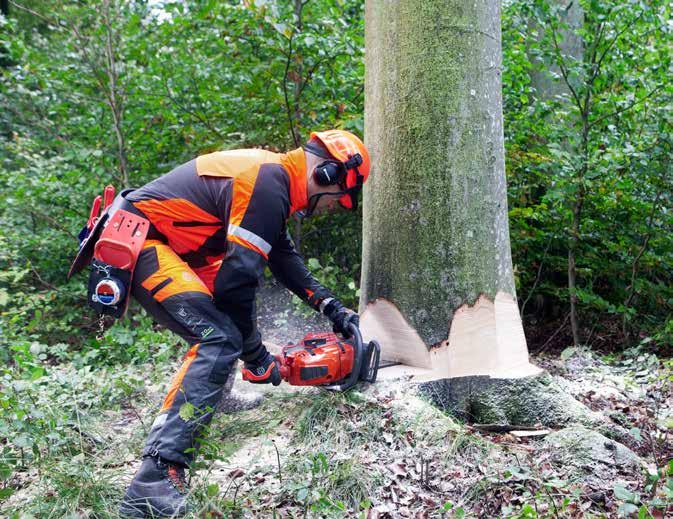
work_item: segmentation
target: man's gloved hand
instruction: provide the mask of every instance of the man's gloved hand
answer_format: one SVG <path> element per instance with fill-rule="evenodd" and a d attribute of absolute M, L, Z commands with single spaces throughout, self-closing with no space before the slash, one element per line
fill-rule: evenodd
<path fill-rule="evenodd" d="M 352 310 L 345 307 L 340 301 L 334 299 L 325 306 L 323 311 L 324 315 L 332 321 L 334 333 L 341 333 L 344 337 L 349 338 L 351 334 L 349 330 L 349 325 L 352 324 L 359 328 L 359 315 Z"/>
<path fill-rule="evenodd" d="M 251 383 L 264 384 L 270 383 L 277 387 L 282 381 L 278 362 L 274 356 L 264 349 L 265 353 L 262 357 L 257 360 L 244 362 L 243 373 L 243 378 Z"/>

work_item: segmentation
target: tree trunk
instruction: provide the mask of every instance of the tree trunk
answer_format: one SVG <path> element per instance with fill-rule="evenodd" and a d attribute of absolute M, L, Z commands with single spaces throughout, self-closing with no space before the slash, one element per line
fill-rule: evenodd
<path fill-rule="evenodd" d="M 563 78 L 561 69 L 556 61 L 562 59 L 567 69 L 572 62 L 582 62 L 584 55 L 584 43 L 579 31 L 584 27 L 584 12 L 579 2 L 572 0 L 556 0 L 555 6 L 560 7 L 557 13 L 560 23 L 564 27 L 553 36 L 559 54 L 555 59 L 542 61 L 531 73 L 531 83 L 535 90 L 535 99 L 542 101 L 557 101 L 563 96 L 567 97 L 572 104 L 574 100 L 569 85 Z M 574 347 L 579 346 L 581 342 L 577 291 L 577 255 L 580 242 L 580 228 L 582 207 L 584 203 L 584 191 L 580 182 L 577 198 L 572 205 L 572 217 L 568 250 L 568 285 L 571 329 Z M 573 154 L 584 153 L 586 149 L 586 140 L 582 139 L 582 149 L 573 149 L 569 142 L 564 139 L 561 143 L 565 150 Z M 548 24 L 537 24 L 531 20 L 531 29 L 538 31 L 538 39 L 542 39 L 542 31 L 555 30 Z M 532 62 L 542 59 L 529 52 L 529 56 Z M 577 120 L 574 124 L 582 124 L 586 122 L 583 116 L 581 121 Z"/>
<path fill-rule="evenodd" d="M 437 404 L 448 409 L 468 409 L 473 420 L 488 419 L 498 413 L 479 416 L 480 403 L 489 400 L 488 393 L 501 392 L 504 379 L 510 389 L 520 384 L 526 396 L 544 401 L 535 409 L 565 408 L 567 400 L 546 398 L 549 381 L 540 381 L 541 370 L 529 363 L 526 342 L 516 300 L 509 236 L 502 120 L 500 18 L 500 1 L 432 0 L 369 0 L 366 4 L 366 73 L 365 136 L 373 158 L 373 170 L 364 195 L 363 258 L 360 305 L 363 333 L 382 342 L 382 358 L 403 364 L 382 370 L 381 377 L 408 374 L 425 383 L 424 388 Z M 548 412 L 549 420 L 542 416 L 535 420 L 548 423 L 573 413 Z M 519 417 L 502 410 L 502 420 L 516 421 Z M 523 399 L 512 404 L 512 408 L 529 404 Z"/>
<path fill-rule="evenodd" d="M 582 61 L 584 50 L 583 40 L 579 34 L 584 24 L 584 12 L 579 2 L 575 0 L 557 0 L 555 4 L 562 8 L 559 13 L 561 22 L 567 24 L 567 28 L 559 33 L 559 43 L 560 51 L 567 60 Z M 539 100 L 552 100 L 562 95 L 571 95 L 568 87 L 560 77 L 561 73 L 557 64 L 552 60 L 543 60 L 531 74 L 531 83 L 535 90 L 535 98 Z M 529 29 L 538 33 L 538 40 L 542 39 L 542 32 L 550 28 L 531 21 Z M 530 52 L 529 59 L 534 63 L 542 59 Z"/>

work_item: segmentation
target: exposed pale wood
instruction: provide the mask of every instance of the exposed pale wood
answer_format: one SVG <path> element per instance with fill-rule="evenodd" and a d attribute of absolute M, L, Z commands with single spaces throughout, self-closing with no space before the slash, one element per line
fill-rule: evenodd
<path fill-rule="evenodd" d="M 456 311 L 449 336 L 449 346 L 446 350 L 446 356 L 440 357 L 438 351 L 432 365 L 438 362 L 446 363 L 448 367 L 448 377 L 486 375 L 498 378 L 517 378 L 541 373 L 540 369 L 530 364 L 524 332 L 516 300 L 509 294 L 498 291 L 494 303 L 484 296 L 480 297 L 474 306 L 464 305 Z"/>
<path fill-rule="evenodd" d="M 365 340 L 376 339 L 382 345 L 382 359 L 399 362 L 403 365 L 381 369 L 379 376 L 382 379 L 412 377 L 419 382 L 447 378 L 484 375 L 496 378 L 516 378 L 539 374 L 541 370 L 529 362 L 526 342 L 516 300 L 508 293 L 498 292 L 494 302 L 482 295 L 473 306 L 463 305 L 454 314 L 448 341 L 430 351 L 392 302 L 379 299 L 367 306 L 362 314 L 361 327 Z"/>
<path fill-rule="evenodd" d="M 394 304 L 382 299 L 378 299 L 367 306 L 361 316 L 361 322 L 360 326 L 364 341 L 376 340 L 382 345 L 382 360 L 394 361 L 410 366 L 428 369 L 432 367 L 429 353 L 427 347 L 416 331 L 412 328 Z"/>

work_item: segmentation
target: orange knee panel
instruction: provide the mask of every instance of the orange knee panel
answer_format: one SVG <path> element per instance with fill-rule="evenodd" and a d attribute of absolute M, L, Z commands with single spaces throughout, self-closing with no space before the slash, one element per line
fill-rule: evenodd
<path fill-rule="evenodd" d="M 161 408 L 160 413 L 164 412 L 170 409 L 172 406 L 176 396 L 182 385 L 183 380 L 189 368 L 195 359 L 199 348 L 200 344 L 196 344 L 191 347 L 185 355 L 183 363 L 174 377 L 171 383 L 171 385 Z"/>

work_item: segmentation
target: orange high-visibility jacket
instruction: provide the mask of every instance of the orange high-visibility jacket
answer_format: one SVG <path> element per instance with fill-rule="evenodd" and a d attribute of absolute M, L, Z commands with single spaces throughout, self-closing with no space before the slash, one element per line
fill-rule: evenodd
<path fill-rule="evenodd" d="M 310 273 L 296 250 L 287 230 L 287 220 L 296 211 L 304 208 L 307 202 L 306 162 L 302 148 L 283 154 L 254 149 L 223 151 L 200 156 L 127 195 L 127 199 L 140 209 L 178 255 L 190 265 L 212 291 L 216 304 L 231 316 L 244 336 L 250 329 L 258 280 L 267 262 L 275 277 L 296 294 L 317 309 L 322 301 L 331 295 Z"/>

